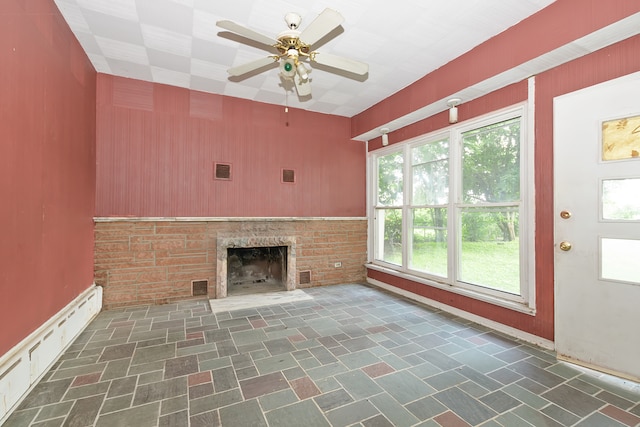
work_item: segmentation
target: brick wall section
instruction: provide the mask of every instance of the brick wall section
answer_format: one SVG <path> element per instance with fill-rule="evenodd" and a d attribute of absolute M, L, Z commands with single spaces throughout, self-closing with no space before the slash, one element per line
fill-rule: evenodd
<path fill-rule="evenodd" d="M 367 221 L 363 219 L 310 220 L 154 221 L 128 220 L 97 220 L 95 226 L 95 282 L 104 288 L 103 305 L 106 309 L 124 306 L 147 304 L 160 304 L 179 299 L 191 298 L 191 280 L 209 280 L 209 298 L 215 298 L 216 262 L 216 241 L 218 234 L 231 235 L 279 235 L 296 236 L 296 250 L 297 258 L 296 287 L 300 288 L 345 283 L 361 283 L 365 281 L 365 270 L 367 238 Z M 299 271 L 311 270 L 311 284 L 299 285 Z M 342 262 L 340 269 L 335 267 L 336 262 Z"/>

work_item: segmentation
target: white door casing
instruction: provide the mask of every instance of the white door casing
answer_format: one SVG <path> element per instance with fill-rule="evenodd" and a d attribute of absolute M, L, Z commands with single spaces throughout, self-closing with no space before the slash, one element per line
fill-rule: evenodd
<path fill-rule="evenodd" d="M 602 161 L 602 122 L 640 115 L 640 72 L 554 98 L 554 158 L 555 290 L 555 341 L 558 357 L 635 380 L 640 379 L 640 284 L 630 280 L 605 280 L 602 275 L 601 244 L 620 241 L 630 243 L 632 250 L 640 247 L 640 220 L 620 221 L 603 220 L 601 199 L 603 180 L 611 179 L 640 178 L 640 157 L 609 161 Z M 633 277 L 640 277 L 640 249 L 635 254 L 625 250 L 619 255 Z M 627 197 L 640 200 L 640 192 L 634 191 Z M 561 250 L 561 242 L 568 242 L 572 247 L 568 250 Z M 571 215 L 566 220 L 560 216 L 564 210 Z"/>

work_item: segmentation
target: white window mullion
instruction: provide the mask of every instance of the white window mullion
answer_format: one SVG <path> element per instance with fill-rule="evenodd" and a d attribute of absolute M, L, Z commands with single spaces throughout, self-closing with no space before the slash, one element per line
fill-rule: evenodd
<path fill-rule="evenodd" d="M 525 240 L 521 250 L 523 270 L 522 282 L 526 287 L 522 294 L 525 298 L 530 308 L 535 309 L 535 243 L 535 169 L 534 165 L 535 129 L 535 87 L 536 78 L 533 76 L 528 79 L 528 100 L 525 109 L 524 117 L 526 117 L 526 131 L 523 135 L 524 141 L 523 145 L 522 168 L 521 177 L 524 188 L 522 190 L 522 207 L 523 215 L 521 219 L 527 227 L 525 232 L 521 233 Z"/>
<path fill-rule="evenodd" d="M 461 199 L 461 178 L 462 164 L 460 132 L 453 129 L 450 132 L 450 148 L 451 152 L 450 161 L 450 187 L 449 210 L 450 220 L 448 224 L 448 235 L 449 277 L 452 284 L 457 283 L 459 276 L 459 250 L 461 239 L 459 230 L 461 226 L 459 214 L 457 206 Z"/>
<path fill-rule="evenodd" d="M 409 222 L 410 218 L 410 207 L 412 196 L 412 189 L 411 156 L 410 145 L 406 144 L 403 148 L 404 164 L 403 173 L 404 177 L 403 182 L 404 197 L 402 211 L 402 234 L 403 238 L 402 257 L 402 268 L 405 272 L 408 270 L 410 249 L 413 243 L 409 231 L 411 227 Z"/>
<path fill-rule="evenodd" d="M 368 222 L 367 249 L 367 262 L 372 263 L 375 259 L 375 244 L 377 233 L 375 227 L 376 222 L 375 217 L 376 217 L 375 204 L 377 200 L 377 183 L 374 182 L 374 178 L 377 177 L 377 171 L 375 159 L 374 155 L 368 155 L 366 163 L 366 201 Z M 365 145 L 365 152 L 368 153 L 368 141 Z"/>

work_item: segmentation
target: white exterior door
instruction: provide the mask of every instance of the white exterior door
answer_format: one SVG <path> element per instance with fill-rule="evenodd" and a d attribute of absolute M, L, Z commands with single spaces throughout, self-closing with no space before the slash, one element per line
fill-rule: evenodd
<path fill-rule="evenodd" d="M 557 353 L 559 358 L 636 380 L 640 379 L 640 72 L 558 97 L 554 100 L 555 260 L 555 340 Z"/>

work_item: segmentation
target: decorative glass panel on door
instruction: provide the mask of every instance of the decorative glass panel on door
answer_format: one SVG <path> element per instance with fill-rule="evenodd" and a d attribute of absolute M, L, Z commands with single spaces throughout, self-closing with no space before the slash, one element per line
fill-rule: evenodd
<path fill-rule="evenodd" d="M 640 160 L 640 116 L 626 117 L 602 122 L 602 159 L 605 161 L 629 159 L 635 158 Z"/>

